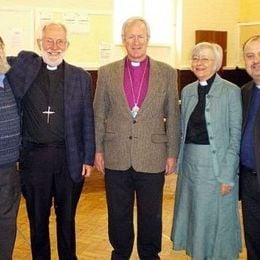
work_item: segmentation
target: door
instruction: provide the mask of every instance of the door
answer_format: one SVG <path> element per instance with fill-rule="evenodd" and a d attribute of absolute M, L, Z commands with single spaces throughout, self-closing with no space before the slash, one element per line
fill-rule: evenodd
<path fill-rule="evenodd" d="M 216 43 L 220 45 L 222 47 L 223 51 L 223 62 L 221 68 L 224 66 L 226 66 L 227 56 L 227 32 L 225 31 L 218 31 L 200 30 L 196 30 L 195 33 L 195 38 L 196 44 L 200 42 L 206 41 L 207 42 Z"/>

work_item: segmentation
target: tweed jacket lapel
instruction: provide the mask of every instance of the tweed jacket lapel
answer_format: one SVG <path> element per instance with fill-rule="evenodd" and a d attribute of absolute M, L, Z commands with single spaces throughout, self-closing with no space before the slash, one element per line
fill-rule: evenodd
<path fill-rule="evenodd" d="M 146 96 L 142 105 L 137 115 L 137 118 L 144 114 L 147 109 L 149 109 L 151 102 L 156 94 L 159 88 L 160 82 L 159 84 L 158 80 L 160 77 L 159 68 L 157 64 L 154 60 L 149 57 L 150 65 L 149 77 L 148 86 L 148 90 Z M 126 98 L 123 87 L 124 73 L 124 59 L 123 61 L 120 68 L 118 68 L 120 72 L 120 76 L 116 75 L 115 81 L 118 81 L 118 84 L 121 84 L 120 99 L 125 101 L 121 104 L 123 104 L 125 108 L 126 106 L 129 116 L 131 116 L 128 106 L 127 98 Z"/>
<path fill-rule="evenodd" d="M 113 90 L 114 94 L 117 98 L 118 106 L 119 104 L 119 109 L 123 110 L 132 118 L 128 105 L 128 102 L 125 94 L 123 85 L 124 83 L 124 69 L 125 59 L 123 59 L 119 61 L 114 63 L 113 67 L 111 67 L 110 75 L 110 79 L 113 84 Z M 149 76 L 148 89 L 147 94 L 141 107 L 137 115 L 137 117 L 139 117 L 147 111 L 150 107 L 154 98 L 154 97 L 159 90 L 160 92 L 160 82 L 157 81 L 160 77 L 160 68 L 159 68 L 157 63 L 153 59 L 149 58 L 150 62 L 150 69 Z"/>
<path fill-rule="evenodd" d="M 114 72 L 112 75 L 111 82 L 114 82 L 115 89 L 115 93 L 114 93 L 118 99 L 119 109 L 124 110 L 130 117 L 131 115 L 129 108 L 128 103 L 126 96 L 124 92 L 124 74 L 125 58 L 117 63 L 115 63 L 115 67 Z"/>
<path fill-rule="evenodd" d="M 158 82 L 160 75 L 158 64 L 153 59 L 149 58 L 150 64 L 149 78 L 148 85 L 148 90 L 146 96 L 138 114 L 140 116 L 143 114 L 149 109 L 153 99 L 154 99 L 154 97 L 159 90 L 160 82 Z"/>

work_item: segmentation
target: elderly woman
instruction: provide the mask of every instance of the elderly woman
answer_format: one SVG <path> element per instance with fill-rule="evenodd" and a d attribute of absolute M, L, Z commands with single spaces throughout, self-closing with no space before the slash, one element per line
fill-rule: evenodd
<path fill-rule="evenodd" d="M 192 51 L 192 60 L 191 67 L 198 80 L 186 86 L 182 92 L 182 137 L 178 163 L 178 175 L 172 233 L 173 249 L 178 250 L 185 250 L 186 254 L 197 260 L 211 259 L 228 260 L 237 259 L 241 250 L 241 237 L 238 210 L 238 174 L 241 128 L 241 104 L 240 89 L 235 85 L 221 78 L 216 72 L 221 68 L 223 53 L 222 48 L 216 44 L 203 42 L 196 45 Z"/>

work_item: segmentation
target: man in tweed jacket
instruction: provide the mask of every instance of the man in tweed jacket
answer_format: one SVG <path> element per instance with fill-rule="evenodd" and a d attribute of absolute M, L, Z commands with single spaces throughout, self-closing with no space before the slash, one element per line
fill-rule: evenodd
<path fill-rule="evenodd" d="M 48 225 L 51 205 L 54 198 L 57 227 L 57 239 L 59 259 L 76 259 L 75 220 L 76 207 L 83 185 L 84 177 L 90 174 L 94 162 L 95 150 L 94 123 L 92 104 L 91 76 L 82 69 L 71 65 L 62 60 L 68 45 L 66 28 L 60 24 L 51 23 L 43 27 L 42 38 L 37 41 L 42 53 L 42 58 L 35 53 L 22 51 L 17 58 L 8 58 L 12 67 L 7 75 L 22 113 L 22 139 L 23 147 L 21 155 L 21 160 L 22 191 L 25 197 L 30 223 L 32 255 L 34 259 L 50 259 L 50 246 Z"/>
<path fill-rule="evenodd" d="M 138 218 L 137 246 L 140 259 L 159 259 L 159 253 L 161 249 L 162 219 L 162 199 L 165 174 L 169 174 L 175 171 L 176 158 L 178 153 L 179 139 L 179 115 L 176 71 L 168 65 L 154 60 L 146 55 L 146 51 L 150 35 L 149 27 L 145 20 L 140 17 L 135 17 L 126 21 L 122 30 L 122 39 L 127 51 L 127 57 L 121 60 L 99 68 L 96 92 L 94 100 L 95 125 L 96 129 L 96 168 L 105 174 L 105 183 L 108 209 L 109 233 L 109 238 L 113 248 L 112 259 L 129 259 L 131 254 L 134 240 L 133 213 L 134 199 L 136 194 Z"/>

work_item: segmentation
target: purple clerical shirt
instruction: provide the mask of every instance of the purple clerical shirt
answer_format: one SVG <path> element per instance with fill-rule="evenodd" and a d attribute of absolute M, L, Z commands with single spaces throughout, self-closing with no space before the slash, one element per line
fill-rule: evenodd
<path fill-rule="evenodd" d="M 138 64 L 138 63 L 134 62 L 135 65 L 132 65 L 131 61 L 127 58 L 125 59 L 124 72 L 124 90 L 130 111 L 134 106 L 136 103 L 140 109 L 146 96 L 148 90 L 149 74 L 150 66 L 149 59 L 147 56 L 146 59 L 145 59 Z"/>

